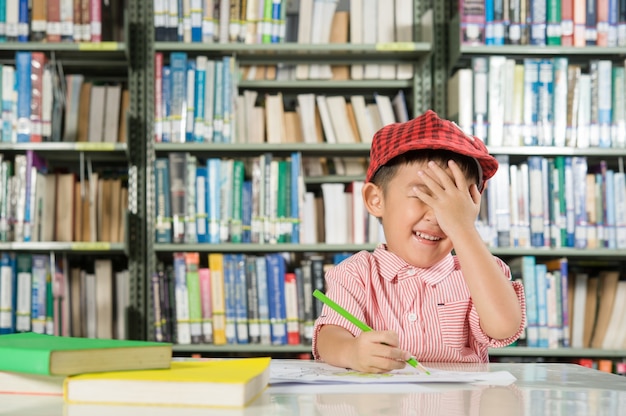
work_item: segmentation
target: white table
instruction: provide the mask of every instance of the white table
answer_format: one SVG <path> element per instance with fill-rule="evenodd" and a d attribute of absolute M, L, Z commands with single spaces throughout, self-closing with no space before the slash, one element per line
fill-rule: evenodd
<path fill-rule="evenodd" d="M 392 389 L 373 386 L 337 386 L 333 388 L 310 386 L 299 386 L 289 389 L 271 386 L 258 398 L 246 408 L 233 410 L 227 409 L 66 405 L 60 397 L 44 397 L 9 395 L 0 395 L 0 415 L 31 416 L 201 416 L 223 415 L 228 416 L 255 416 L 334 415 L 341 416 L 364 415 L 424 416 L 437 415 L 453 416 L 457 415 L 478 416 L 537 416 L 626 415 L 626 377 L 601 372 L 572 364 L 559 364 L 527 363 L 521 364 L 493 363 L 484 365 L 440 364 L 425 364 L 434 368 L 469 371 L 508 371 L 517 378 L 516 382 L 507 386 L 496 386 L 461 384 L 439 384 L 435 383 L 400 385 Z"/>

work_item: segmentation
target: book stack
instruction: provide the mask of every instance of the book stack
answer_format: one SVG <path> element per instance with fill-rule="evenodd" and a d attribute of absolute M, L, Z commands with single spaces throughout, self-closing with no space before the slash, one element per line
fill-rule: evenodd
<path fill-rule="evenodd" d="M 20 333 L 0 336 L 0 394 L 62 395 L 67 404 L 111 404 L 122 405 L 243 407 L 263 391 L 269 380 L 269 358 L 214 361 L 172 362 L 172 344 L 155 342 L 107 340 L 51 336 L 31 333 Z"/>

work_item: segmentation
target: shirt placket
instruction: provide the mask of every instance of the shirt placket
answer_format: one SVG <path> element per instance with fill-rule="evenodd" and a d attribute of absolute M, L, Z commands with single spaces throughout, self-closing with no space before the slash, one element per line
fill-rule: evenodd
<path fill-rule="evenodd" d="M 399 317 L 406 336 L 405 338 L 410 345 L 410 350 L 415 351 L 420 350 L 423 343 L 425 329 L 422 310 L 422 303 L 424 287 L 424 283 L 417 273 L 416 268 L 408 268 L 399 275 L 399 283 L 401 284 L 402 316 Z"/>

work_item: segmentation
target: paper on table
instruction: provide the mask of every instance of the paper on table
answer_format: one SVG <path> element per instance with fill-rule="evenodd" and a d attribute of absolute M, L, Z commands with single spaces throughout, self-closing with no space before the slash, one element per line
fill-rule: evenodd
<path fill-rule="evenodd" d="M 411 383 L 472 383 L 506 385 L 513 382 L 517 379 L 507 371 L 489 372 L 470 372 L 441 370 L 429 367 L 432 375 L 427 375 L 417 369 L 408 366 L 403 369 L 381 374 L 362 373 L 352 370 L 335 367 L 324 363 L 299 360 L 272 360 L 270 364 L 270 386 L 284 383 L 335 384 L 353 383 L 366 384 Z"/>

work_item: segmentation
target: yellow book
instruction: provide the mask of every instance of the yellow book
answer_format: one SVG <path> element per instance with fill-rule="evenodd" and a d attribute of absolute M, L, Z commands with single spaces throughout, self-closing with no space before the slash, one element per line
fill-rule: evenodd
<path fill-rule="evenodd" d="M 243 407 L 249 403 L 265 389 L 269 381 L 270 357 L 207 361 L 173 361 L 169 369 L 137 371 L 126 371 L 85 374 L 67 377 L 64 383 L 64 400 L 68 403 L 84 403 L 126 405 L 231 407 Z"/>
<path fill-rule="evenodd" d="M 213 319 L 213 333 L 214 339 L 213 341 L 215 345 L 222 345 L 226 344 L 226 330 L 225 307 L 224 280 L 223 253 L 210 253 L 208 258 L 211 280 L 211 296 Z"/>

